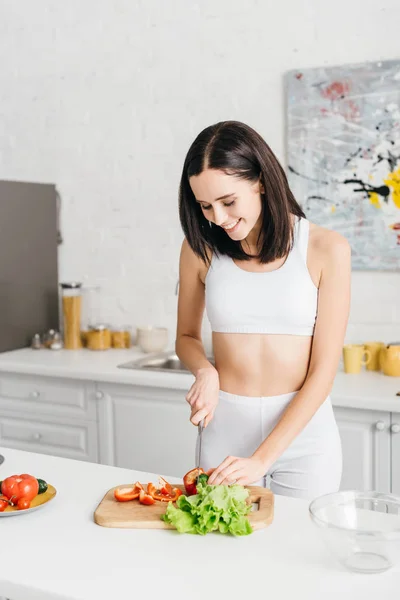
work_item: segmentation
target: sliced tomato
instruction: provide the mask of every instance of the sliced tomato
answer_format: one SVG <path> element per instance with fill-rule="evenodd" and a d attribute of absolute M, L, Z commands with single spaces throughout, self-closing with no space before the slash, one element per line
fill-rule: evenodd
<path fill-rule="evenodd" d="M 147 484 L 147 493 L 155 499 L 155 500 L 163 502 L 175 502 L 182 493 L 182 491 L 178 488 L 174 488 L 167 482 L 163 479 L 164 485 L 161 481 L 162 478 L 160 478 L 160 487 L 158 488 L 152 483 Z"/>
<path fill-rule="evenodd" d="M 137 482 L 131 486 L 123 486 L 119 487 L 114 490 L 114 497 L 117 501 L 122 502 L 130 501 L 139 498 L 141 491 L 144 491 L 143 486 L 139 483 L 141 482 Z"/>
<path fill-rule="evenodd" d="M 147 493 L 142 489 L 140 492 L 139 497 L 140 504 L 149 505 L 155 504 L 155 500 L 151 495 Z"/>

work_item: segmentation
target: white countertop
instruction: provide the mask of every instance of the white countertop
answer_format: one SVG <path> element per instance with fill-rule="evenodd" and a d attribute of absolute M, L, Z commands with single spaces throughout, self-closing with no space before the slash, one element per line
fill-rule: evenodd
<path fill-rule="evenodd" d="M 125 350 L 92 351 L 85 349 L 76 351 L 64 350 L 57 351 L 24 349 L 0 353 L 0 372 L 30 374 L 114 383 L 151 386 L 165 388 L 188 390 L 194 380 L 191 374 L 160 372 L 144 370 L 120 369 L 117 365 L 146 356 L 136 348 Z M 377 372 L 369 372 L 364 369 L 359 375 L 348 375 L 339 368 L 331 394 L 333 404 L 339 406 L 400 412 L 400 396 L 395 396 L 400 390 L 400 377 L 390 377 Z"/>
<path fill-rule="evenodd" d="M 114 467 L 1 448 L 6 460 L 0 467 L 0 480 L 15 473 L 28 472 L 42 478 L 56 487 L 57 494 L 54 500 L 35 512 L 0 519 L 2 553 L 0 563 L 0 595 L 16 600 L 106 600 L 143 597 L 147 600 L 169 600 L 183 597 L 193 600 L 228 598 L 233 600 L 246 598 L 284 600 L 337 600 L 342 597 L 363 600 L 395 597 L 400 587 L 400 566 L 378 575 L 364 575 L 349 572 L 338 565 L 328 552 L 308 514 L 308 501 L 276 496 L 274 522 L 267 528 L 243 538 L 210 534 L 203 537 L 179 534 L 173 531 L 103 528 L 93 522 L 93 513 L 107 490 L 116 485 L 136 481 L 157 480 L 156 476 Z"/>

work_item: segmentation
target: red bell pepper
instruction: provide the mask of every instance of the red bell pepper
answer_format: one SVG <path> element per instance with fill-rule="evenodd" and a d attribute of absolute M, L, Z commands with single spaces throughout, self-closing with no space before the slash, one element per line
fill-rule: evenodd
<path fill-rule="evenodd" d="M 182 491 L 178 488 L 173 488 L 164 478 L 160 477 L 159 480 L 159 485 L 158 489 L 153 483 L 148 483 L 147 488 L 147 492 L 156 500 L 163 502 L 175 502 L 182 493 Z"/>
<path fill-rule="evenodd" d="M 114 496 L 117 501 L 122 502 L 130 501 L 139 498 L 140 492 L 144 490 L 142 485 L 138 481 L 132 486 L 125 486 L 114 489 Z"/>
<path fill-rule="evenodd" d="M 196 484 L 197 486 L 197 479 L 199 475 L 205 473 L 202 468 L 195 468 L 190 471 L 184 476 L 183 481 L 184 485 L 187 495 L 195 495 L 197 492 Z"/>
<path fill-rule="evenodd" d="M 27 474 L 23 474 L 19 475 L 13 475 L 3 480 L 1 487 L 1 493 L 10 500 L 12 504 L 16 505 L 21 498 L 24 498 L 30 501 L 38 495 L 39 487 L 37 479 L 31 475 Z"/>
<path fill-rule="evenodd" d="M 150 494 L 145 492 L 143 488 L 140 492 L 139 499 L 140 503 L 146 505 L 150 505 L 155 504 L 155 500 Z"/>

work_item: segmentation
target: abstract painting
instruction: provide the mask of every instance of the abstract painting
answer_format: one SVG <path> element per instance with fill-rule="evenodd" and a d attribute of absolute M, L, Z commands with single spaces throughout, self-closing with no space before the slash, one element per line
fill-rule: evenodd
<path fill-rule="evenodd" d="M 400 60 L 291 71 L 285 75 L 287 106 L 287 168 L 290 187 L 310 221 L 339 232 L 347 238 L 352 248 L 352 269 L 369 270 L 400 270 Z"/>

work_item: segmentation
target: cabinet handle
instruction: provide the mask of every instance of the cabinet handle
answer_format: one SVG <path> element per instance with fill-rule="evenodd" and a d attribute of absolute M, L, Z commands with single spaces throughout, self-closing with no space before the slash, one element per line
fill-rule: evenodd
<path fill-rule="evenodd" d="M 376 421 L 375 428 L 379 431 L 383 431 L 385 428 L 385 423 L 382 421 L 378 421 L 377 423 Z"/>
<path fill-rule="evenodd" d="M 32 391 L 30 394 L 31 397 L 34 398 L 39 398 L 40 396 L 40 392 L 38 391 Z"/>
<path fill-rule="evenodd" d="M 400 431 L 400 425 L 396 423 L 391 425 L 391 432 L 395 434 L 399 433 Z"/>
<path fill-rule="evenodd" d="M 104 393 L 101 391 L 96 391 L 95 395 L 96 399 L 102 399 L 104 397 Z"/>
<path fill-rule="evenodd" d="M 38 441 L 42 438 L 42 434 L 41 434 L 37 432 L 38 433 L 34 433 L 32 437 L 33 437 L 34 440 Z"/>

